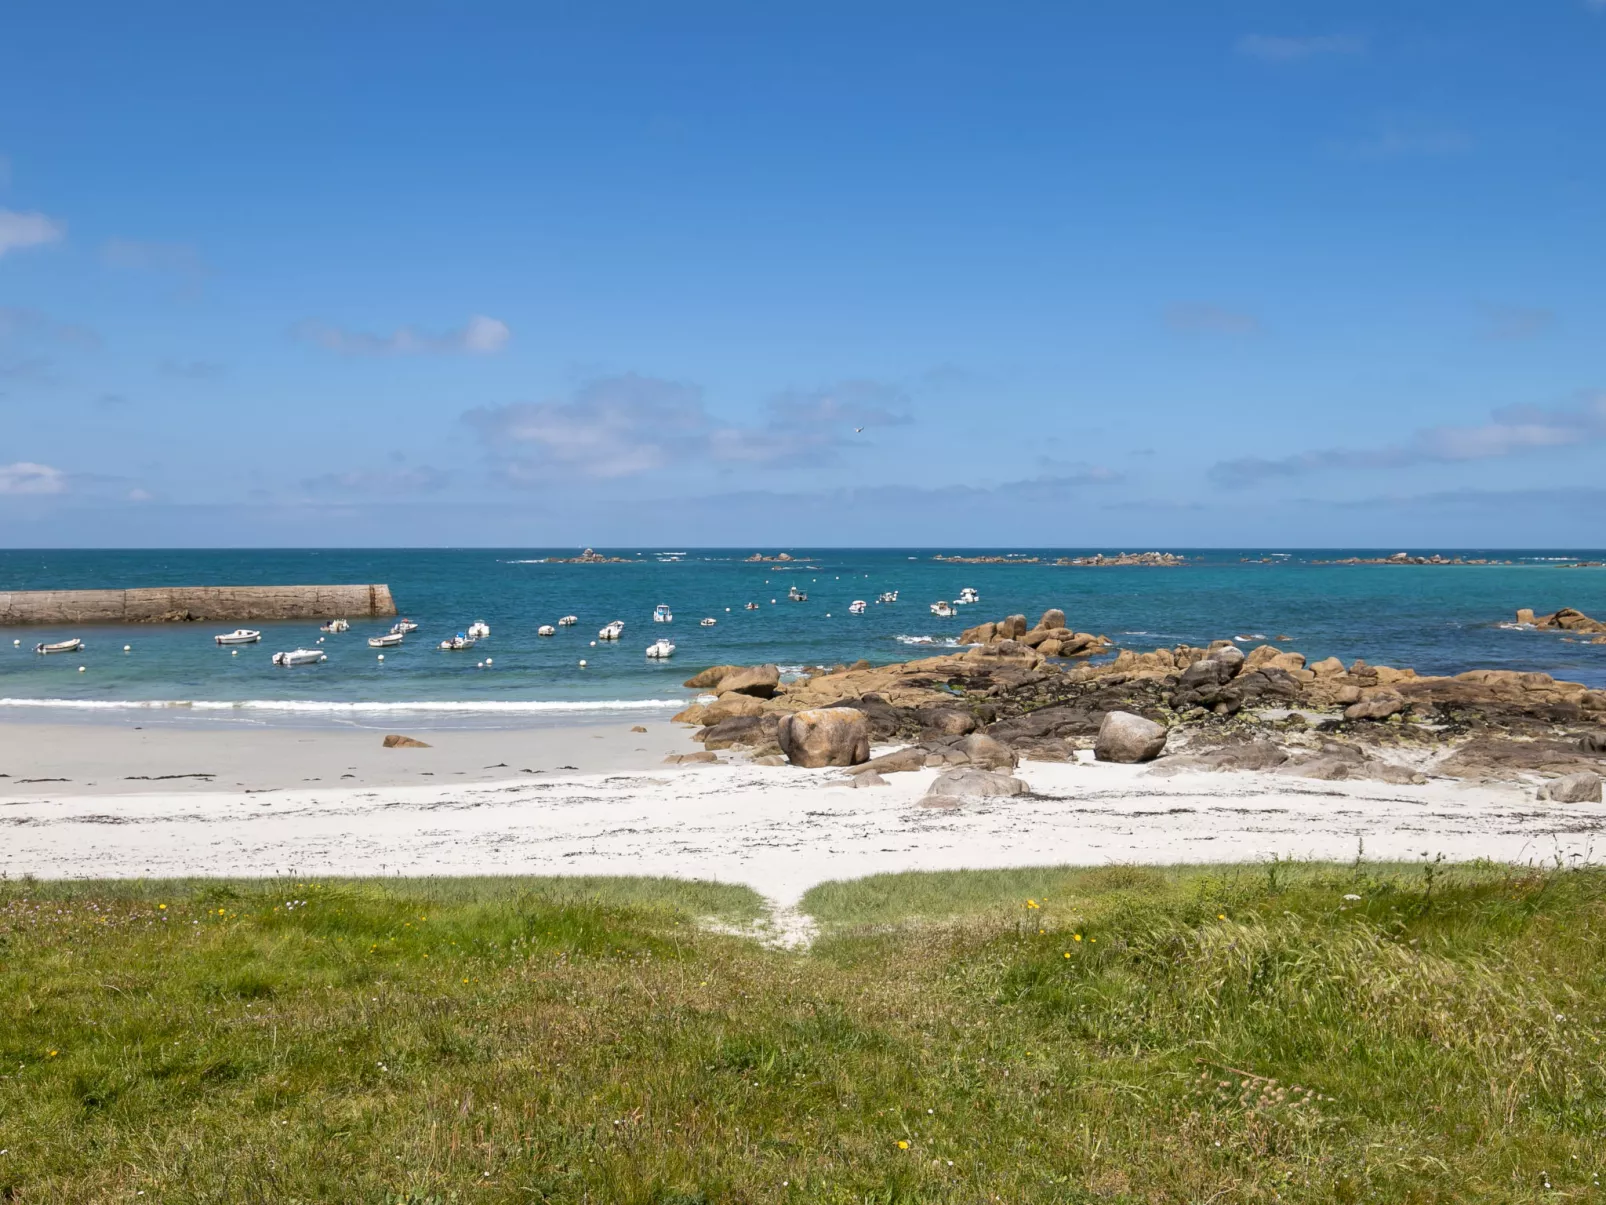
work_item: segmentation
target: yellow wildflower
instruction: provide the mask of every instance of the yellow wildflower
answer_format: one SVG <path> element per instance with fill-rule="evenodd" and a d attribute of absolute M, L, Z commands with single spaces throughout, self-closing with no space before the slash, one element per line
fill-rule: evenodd
<path fill-rule="evenodd" d="M 164 903 L 158 905 L 158 910 L 166 910 L 168 906 Z"/>
<path fill-rule="evenodd" d="M 898 1145 L 897 1143 L 899 1149 L 904 1150 L 908 1149 L 909 1143 L 904 1140 L 899 1140 Z"/>
<path fill-rule="evenodd" d="M 1073 935 L 1073 940 L 1077 942 L 1081 942 L 1083 940 L 1082 935 L 1078 933 Z"/>

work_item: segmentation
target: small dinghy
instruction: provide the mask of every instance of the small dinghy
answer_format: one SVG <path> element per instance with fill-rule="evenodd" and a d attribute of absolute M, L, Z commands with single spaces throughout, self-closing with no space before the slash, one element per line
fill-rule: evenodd
<path fill-rule="evenodd" d="M 218 645 L 238 645 L 258 642 L 261 638 L 261 632 L 257 630 L 240 628 L 230 633 L 217 635 L 213 638 Z"/>
<path fill-rule="evenodd" d="M 348 631 L 350 627 L 349 621 L 342 618 L 332 619 L 321 625 L 319 630 L 326 633 L 342 633 Z"/>
<path fill-rule="evenodd" d="M 545 637 L 555 636 L 557 630 L 555 626 L 551 625 L 542 625 L 538 630 L 538 636 Z"/>
<path fill-rule="evenodd" d="M 79 651 L 85 646 L 80 638 L 73 638 L 68 640 L 54 643 L 42 643 L 35 646 L 35 652 L 42 655 L 46 655 Z"/>
<path fill-rule="evenodd" d="M 451 651 L 461 651 L 472 649 L 477 642 L 474 638 L 460 632 L 451 638 L 441 641 L 438 647 L 442 650 Z"/>
<path fill-rule="evenodd" d="M 468 636 L 475 639 L 488 638 L 492 632 L 489 627 L 484 621 L 480 620 L 471 624 L 466 632 Z"/>
<path fill-rule="evenodd" d="M 403 635 L 410 634 L 419 630 L 419 625 L 407 618 L 402 618 L 395 623 L 389 631 L 393 634 L 399 634 Z"/>
<path fill-rule="evenodd" d="M 671 609 L 667 604 L 660 603 L 655 608 L 653 614 L 653 621 L 659 623 L 665 623 L 672 622 L 673 616 Z"/>
<path fill-rule="evenodd" d="M 558 626 L 575 626 L 578 622 L 578 617 L 574 615 L 566 615 L 558 620 Z"/>
<path fill-rule="evenodd" d="M 717 620 L 712 617 L 706 617 L 700 621 L 700 626 L 705 627 L 711 627 L 717 625 Z"/>
<path fill-rule="evenodd" d="M 793 602 L 802 602 L 807 601 L 808 597 L 807 593 L 798 589 L 795 585 L 789 588 L 788 595 L 789 600 Z"/>
<path fill-rule="evenodd" d="M 597 639 L 608 641 L 614 641 L 620 639 L 625 626 L 622 620 L 614 620 L 599 630 Z"/>
<path fill-rule="evenodd" d="M 327 655 L 322 650 L 302 648 L 298 648 L 292 651 L 274 653 L 272 660 L 273 664 L 285 667 L 291 667 L 319 663 L 327 660 Z"/>
<path fill-rule="evenodd" d="M 754 602 L 748 602 L 743 609 L 751 611 L 760 609 L 759 603 Z"/>
<path fill-rule="evenodd" d="M 864 614 L 867 609 L 867 602 L 861 599 L 852 601 L 848 609 L 850 613 L 855 615 Z"/>
<path fill-rule="evenodd" d="M 646 657 L 653 659 L 667 659 L 674 654 L 676 646 L 666 639 L 660 639 L 646 648 Z"/>
<path fill-rule="evenodd" d="M 370 647 L 379 648 L 388 648 L 398 646 L 402 644 L 404 637 L 403 633 L 393 631 L 384 635 L 369 638 L 367 642 Z"/>

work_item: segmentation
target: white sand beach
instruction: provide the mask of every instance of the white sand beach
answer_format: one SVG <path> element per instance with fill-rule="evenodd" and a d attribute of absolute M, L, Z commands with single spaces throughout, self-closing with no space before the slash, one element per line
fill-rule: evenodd
<path fill-rule="evenodd" d="M 1421 785 L 1309 781 L 1249 773 L 1186 772 L 1162 778 L 1139 766 L 1025 762 L 1019 770 L 1031 796 L 973 801 L 952 812 L 918 806 L 936 771 L 889 775 L 887 786 L 854 790 L 841 771 L 739 764 L 665 766 L 663 755 L 693 750 L 684 732 L 658 720 L 637 734 L 628 720 L 533 731 L 420 731 L 431 749 L 382 749 L 379 731 L 134 729 L 104 725 L 6 725 L 0 732 L 0 874 L 54 878 L 307 875 L 654 874 L 746 883 L 784 907 L 820 881 L 894 871 L 1055 864 L 1238 862 L 1283 857 L 1348 860 L 1363 842 L 1366 858 L 1571 862 L 1592 857 L 1606 822 L 1601 806 L 1537 802 L 1531 788 L 1434 781 Z"/>

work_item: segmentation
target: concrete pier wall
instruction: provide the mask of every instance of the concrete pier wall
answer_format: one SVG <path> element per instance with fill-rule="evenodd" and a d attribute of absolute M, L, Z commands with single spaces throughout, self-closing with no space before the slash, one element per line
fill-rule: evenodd
<path fill-rule="evenodd" d="M 0 626 L 87 623 L 141 623 L 203 621 L 287 620 L 394 616 L 397 612 L 387 584 L 362 585 L 246 586 L 151 588 L 119 590 L 0 591 Z"/>

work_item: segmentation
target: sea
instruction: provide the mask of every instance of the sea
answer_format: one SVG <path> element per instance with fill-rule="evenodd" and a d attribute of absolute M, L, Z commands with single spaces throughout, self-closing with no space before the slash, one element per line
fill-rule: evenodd
<path fill-rule="evenodd" d="M 786 672 L 859 660 L 886 664 L 954 649 L 961 629 L 988 620 L 1061 608 L 1073 629 L 1107 635 L 1120 647 L 1140 650 L 1229 638 L 1248 648 L 1281 636 L 1312 660 L 1334 656 L 1445 674 L 1478 668 L 1535 671 L 1606 688 L 1606 645 L 1514 625 L 1517 607 L 1545 613 L 1567 605 L 1606 619 L 1606 567 L 1570 567 L 1577 561 L 1606 561 L 1601 549 L 1429 551 L 1499 564 L 1445 566 L 1323 564 L 1342 559 L 1386 557 L 1399 549 L 1174 549 L 1187 560 L 1176 568 L 1055 566 L 1054 559 L 1118 550 L 1012 548 L 1017 564 L 954 564 L 937 557 L 999 555 L 999 550 L 795 548 L 790 563 L 752 563 L 749 549 L 598 549 L 630 563 L 556 563 L 577 549 L 477 549 L 0 551 L 0 591 L 210 585 L 388 583 L 401 614 L 421 625 L 400 647 L 375 651 L 365 640 L 388 630 L 393 620 L 352 618 L 349 632 L 324 635 L 315 622 L 250 623 L 264 632 L 261 643 L 230 649 L 212 640 L 235 623 L 0 628 L 0 719 L 161 720 L 180 723 L 525 726 L 590 718 L 665 715 L 692 696 L 681 682 L 706 665 L 775 662 Z M 478 620 L 492 629 L 471 651 L 441 651 L 438 644 Z M 274 651 L 320 647 L 327 660 L 290 670 L 271 664 Z M 981 597 L 948 619 L 932 614 L 933 601 L 957 599 L 965 586 Z M 34 645 L 76 636 L 86 643 L 79 654 L 39 656 Z M 644 650 L 662 636 L 677 646 L 668 660 L 649 660 Z M 598 629 L 616 618 L 625 624 L 622 640 L 599 641 Z M 536 630 L 572 613 L 579 622 L 544 638 Z M 671 608 L 672 622 L 653 622 L 658 604 Z"/>

